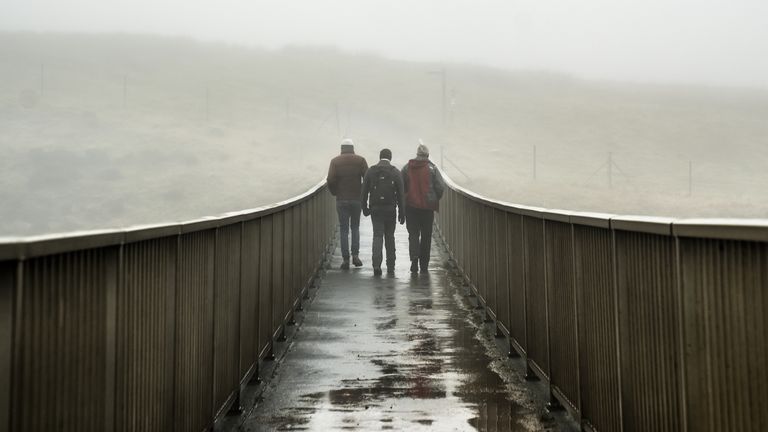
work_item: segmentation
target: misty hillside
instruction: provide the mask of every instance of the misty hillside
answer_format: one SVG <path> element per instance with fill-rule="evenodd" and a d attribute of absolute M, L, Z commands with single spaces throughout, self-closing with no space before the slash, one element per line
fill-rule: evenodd
<path fill-rule="evenodd" d="M 387 60 L 370 55 L 304 48 L 269 51 L 180 39 L 143 36 L 0 33 L 0 235 L 19 235 L 175 221 L 263 205 L 298 194 L 324 177 L 328 159 L 336 154 L 341 136 L 354 138 L 358 152 L 375 164 L 380 147 L 392 147 L 396 164 L 401 165 L 414 155 L 418 137 L 432 148 L 432 159 L 439 164 L 442 152 L 446 171 L 458 182 L 484 195 L 523 204 L 576 210 L 689 217 L 768 217 L 768 199 L 763 186 L 768 181 L 768 95 L 765 91 L 595 82 L 545 73 L 505 71 L 460 64 L 441 65 Z M 447 124 L 443 125 L 441 68 L 446 66 Z M 536 148 L 536 178 L 532 175 Z"/>

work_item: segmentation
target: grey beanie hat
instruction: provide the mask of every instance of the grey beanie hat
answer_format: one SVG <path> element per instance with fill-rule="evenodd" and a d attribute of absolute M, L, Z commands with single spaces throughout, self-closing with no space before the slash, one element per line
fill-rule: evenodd
<path fill-rule="evenodd" d="M 417 156 L 428 157 L 429 155 L 429 150 L 427 146 L 425 145 L 421 139 L 419 139 L 419 145 L 417 149 Z"/>

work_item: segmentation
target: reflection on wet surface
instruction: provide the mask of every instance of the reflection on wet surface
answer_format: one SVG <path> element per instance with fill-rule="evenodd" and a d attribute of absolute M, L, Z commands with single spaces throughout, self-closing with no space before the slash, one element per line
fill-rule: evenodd
<path fill-rule="evenodd" d="M 434 247 L 430 273 L 413 276 L 408 272 L 407 237 L 404 227 L 397 226 L 398 269 L 394 277 L 374 277 L 370 266 L 346 271 L 330 270 L 286 356 L 263 395 L 263 400 L 242 426 L 247 431 L 300 430 L 326 431 L 335 430 L 437 430 L 524 431 L 559 430 L 557 424 L 534 403 L 518 374 L 512 371 L 494 345 L 492 335 L 467 303 L 459 284 L 442 266 L 445 260 L 438 247 Z M 361 225 L 363 259 L 369 265 L 370 227 L 367 219 Z M 334 269 L 340 263 L 337 254 Z"/>

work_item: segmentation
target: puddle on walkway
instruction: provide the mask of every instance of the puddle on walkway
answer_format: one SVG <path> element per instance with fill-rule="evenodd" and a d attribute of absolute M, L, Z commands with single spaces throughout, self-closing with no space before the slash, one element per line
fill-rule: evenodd
<path fill-rule="evenodd" d="M 435 246 L 432 261 L 435 266 L 430 273 L 411 277 L 403 253 L 398 256 L 400 269 L 394 277 L 374 277 L 370 268 L 329 272 L 289 351 L 263 395 L 264 399 L 243 425 L 243 431 L 310 430 L 316 431 L 353 430 L 525 431 L 558 430 L 557 424 L 532 401 L 518 374 L 511 372 L 494 348 L 479 317 L 471 312 L 454 280 L 440 267 L 445 258 L 440 256 Z M 399 229 L 398 251 L 408 251 L 403 229 Z M 361 234 L 364 239 L 370 235 L 366 230 Z M 368 251 L 370 246 L 364 242 L 363 249 Z"/>

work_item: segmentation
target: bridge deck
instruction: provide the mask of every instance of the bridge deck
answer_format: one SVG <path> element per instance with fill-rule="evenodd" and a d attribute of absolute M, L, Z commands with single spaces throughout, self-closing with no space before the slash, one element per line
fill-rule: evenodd
<path fill-rule="evenodd" d="M 374 277 L 370 262 L 371 236 L 370 219 L 361 221 L 361 251 L 364 267 L 347 271 L 337 270 L 341 261 L 337 248 L 332 265 L 287 349 L 267 381 L 262 400 L 246 417 L 243 429 L 249 431 L 286 430 L 519 430 L 570 429 L 543 411 L 543 394 L 523 381 L 521 370 L 508 361 L 499 340 L 494 340 L 492 327 L 484 324 L 457 278 L 444 268 L 446 257 L 443 251 L 434 243 L 430 272 L 412 277 L 409 271 L 406 229 L 399 225 L 396 233 L 397 255 L 397 275 Z"/>

